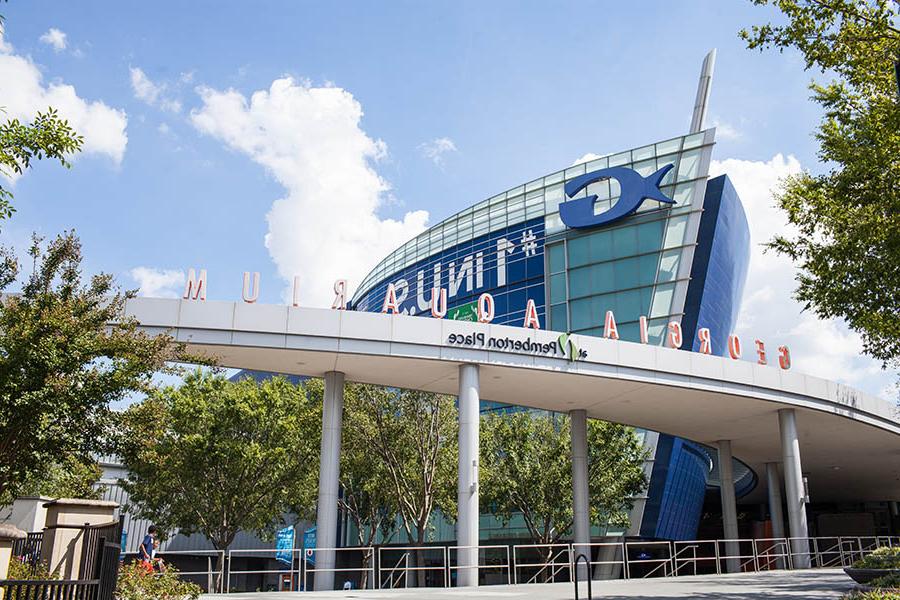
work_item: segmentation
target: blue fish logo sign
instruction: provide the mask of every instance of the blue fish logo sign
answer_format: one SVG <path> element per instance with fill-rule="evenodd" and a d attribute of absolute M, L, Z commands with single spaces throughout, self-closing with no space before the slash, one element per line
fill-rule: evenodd
<path fill-rule="evenodd" d="M 587 228 L 613 222 L 633 214 L 645 199 L 649 199 L 670 204 L 676 203 L 663 194 L 659 187 L 662 180 L 674 165 L 668 164 L 645 178 L 635 171 L 625 167 L 615 167 L 603 169 L 579 176 L 569 181 L 565 186 L 565 194 L 571 198 L 590 184 L 607 179 L 614 179 L 620 184 L 621 194 L 615 205 L 603 213 L 594 215 L 594 205 L 597 199 L 595 194 L 561 203 L 559 207 L 561 221 L 570 228 Z"/>

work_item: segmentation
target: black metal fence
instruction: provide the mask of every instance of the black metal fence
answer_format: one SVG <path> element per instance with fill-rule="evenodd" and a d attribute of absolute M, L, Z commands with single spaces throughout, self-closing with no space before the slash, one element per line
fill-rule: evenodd
<path fill-rule="evenodd" d="M 6 600 L 113 600 L 114 596 L 119 567 L 121 531 L 121 521 L 95 526 L 87 525 L 82 528 L 82 552 L 79 578 L 75 580 L 0 580 L 0 598 Z M 27 537 L 15 549 L 14 555 L 21 559 L 40 561 L 40 542 L 38 542 L 38 552 L 34 554 L 34 542 L 30 545 Z"/>
<path fill-rule="evenodd" d="M 40 560 L 43 536 L 43 532 L 31 532 L 27 534 L 26 538 L 15 540 L 13 544 L 12 553 L 13 560 L 17 560 L 24 564 L 27 572 L 27 576 L 32 577 L 36 575 Z"/>

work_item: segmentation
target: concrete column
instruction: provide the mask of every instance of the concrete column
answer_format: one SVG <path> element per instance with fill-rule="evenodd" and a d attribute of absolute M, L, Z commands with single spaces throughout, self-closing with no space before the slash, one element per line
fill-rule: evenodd
<path fill-rule="evenodd" d="M 571 458 L 572 464 L 573 505 L 574 529 L 574 559 L 583 553 L 590 562 L 590 524 L 587 449 L 587 419 L 585 410 L 570 411 Z M 576 575 L 578 579 L 586 579 L 590 574 L 583 562 L 578 568 Z"/>
<path fill-rule="evenodd" d="M 766 465 L 766 474 L 768 494 L 769 514 L 772 525 L 772 537 L 777 538 L 785 538 L 782 507 L 781 484 L 776 463 L 769 461 Z M 785 566 L 783 558 L 777 558 L 776 563 L 778 568 L 782 570 Z M 777 545 L 773 552 L 780 554 L 786 551 L 781 547 Z"/>
<path fill-rule="evenodd" d="M 335 565 L 335 553 L 338 519 L 338 501 L 343 404 L 345 374 L 340 372 L 327 372 L 324 377 L 324 388 L 320 464 L 316 533 L 316 546 L 318 550 L 315 554 L 316 569 L 333 569 Z M 320 571 L 316 570 L 314 587 L 316 591 L 329 591 L 334 589 L 334 571 Z"/>
<path fill-rule="evenodd" d="M 12 547 L 15 541 L 26 537 L 26 532 L 23 531 L 10 524 L 0 524 L 0 580 L 7 579 L 9 565 L 12 555 Z M 2 600 L 5 592 L 0 588 L 0 600 Z"/>
<path fill-rule="evenodd" d="M 782 450 L 786 501 L 790 534 L 790 538 L 798 538 L 791 541 L 793 556 L 793 567 L 798 568 L 808 568 L 810 563 L 807 519 L 805 507 L 805 492 L 804 488 L 795 413 L 793 409 L 780 409 L 778 413 Z"/>
<path fill-rule="evenodd" d="M 460 547 L 457 551 L 457 582 L 458 586 L 478 586 L 479 506 L 478 472 L 479 456 L 480 398 L 479 369 L 478 365 L 464 364 L 459 366 L 459 425 L 458 482 L 458 504 L 457 543 Z"/>
<path fill-rule="evenodd" d="M 61 498 L 44 504 L 46 511 L 46 526 L 43 532 L 41 551 L 41 562 L 47 565 L 51 573 L 57 573 L 60 579 L 78 579 L 80 572 L 84 535 L 83 526 L 88 525 L 103 525 L 115 522 L 115 511 L 119 506 L 117 502 L 98 500 Z"/>
<path fill-rule="evenodd" d="M 730 440 L 717 441 L 718 451 L 720 490 L 722 506 L 724 536 L 725 540 L 735 540 L 739 538 L 736 503 L 733 476 L 733 460 Z M 725 545 L 725 551 L 728 556 L 736 556 L 740 554 L 738 541 L 727 541 Z M 726 562 L 726 568 L 729 573 L 740 572 L 740 558 L 728 558 Z"/>

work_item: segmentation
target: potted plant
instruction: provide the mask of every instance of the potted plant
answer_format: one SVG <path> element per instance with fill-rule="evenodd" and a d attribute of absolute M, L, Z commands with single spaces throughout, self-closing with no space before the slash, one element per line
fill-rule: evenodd
<path fill-rule="evenodd" d="M 881 547 L 859 560 L 855 561 L 851 567 L 844 568 L 845 572 L 857 583 L 866 584 L 878 578 L 894 574 L 900 574 L 900 547 Z"/>

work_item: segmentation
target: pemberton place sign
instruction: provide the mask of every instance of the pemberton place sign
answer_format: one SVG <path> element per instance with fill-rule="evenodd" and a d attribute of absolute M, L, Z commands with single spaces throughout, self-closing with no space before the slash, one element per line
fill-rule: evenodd
<path fill-rule="evenodd" d="M 573 335 L 563 332 L 554 343 L 540 342 L 530 337 L 517 338 L 492 336 L 480 331 L 468 334 L 452 333 L 447 336 L 446 345 L 459 346 L 563 358 L 572 361 L 587 358 L 585 350 L 579 349 Z M 206 300 L 207 270 L 189 268 L 182 299 L 201 302 Z M 251 305 L 258 300 L 260 287 L 260 272 L 243 272 L 242 300 Z M 433 287 L 428 304 L 432 318 L 442 319 L 448 316 L 446 288 Z M 490 293 L 481 293 L 476 303 L 476 322 L 487 324 L 493 321 L 495 314 L 494 298 Z M 685 341 L 680 321 L 672 320 L 666 326 L 665 347 L 681 349 Z M 338 279 L 333 286 L 334 297 L 331 310 L 348 310 L 348 285 L 346 279 Z M 402 314 L 395 284 L 388 283 L 381 310 L 385 314 Z M 540 331 L 541 325 L 534 299 L 527 299 L 522 329 Z M 612 340 L 620 340 L 614 312 L 608 309 L 603 318 L 603 337 Z M 710 328 L 700 327 L 697 332 L 698 353 L 713 354 Z M 733 333 L 727 337 L 728 356 L 734 360 L 742 359 L 742 343 L 739 336 Z M 761 365 L 769 364 L 769 353 L 763 340 L 754 339 L 755 361 Z M 790 350 L 785 344 L 777 348 L 777 363 L 781 369 L 791 369 Z M 648 316 L 639 316 L 640 344 L 649 344 Z M 299 307 L 301 290 L 300 277 L 293 277 L 292 306 Z"/>

